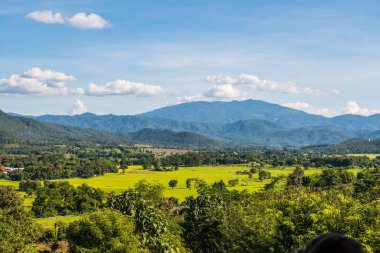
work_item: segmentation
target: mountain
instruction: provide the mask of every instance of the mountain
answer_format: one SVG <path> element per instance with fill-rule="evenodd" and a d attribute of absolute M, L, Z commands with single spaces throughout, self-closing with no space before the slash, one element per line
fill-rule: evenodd
<path fill-rule="evenodd" d="M 288 128 L 293 128 L 309 126 L 316 126 L 327 125 L 329 120 L 325 117 L 317 115 L 308 114 L 302 111 L 297 110 L 266 102 L 258 100 L 247 100 L 243 101 L 221 102 L 202 102 L 204 101 L 186 103 L 162 108 L 141 114 L 139 115 L 150 118 L 155 117 L 180 121 L 187 122 L 220 123 L 230 123 L 242 120 L 250 120 L 254 119 L 263 120 Z"/>
<path fill-rule="evenodd" d="M 23 143 L 27 142 L 32 143 L 52 143 L 56 144 L 61 143 L 88 142 L 96 142 L 100 143 L 115 142 L 125 142 L 129 141 L 127 136 L 121 135 L 120 136 L 112 133 L 103 132 L 91 129 L 84 129 L 76 127 L 71 127 L 49 123 L 40 122 L 32 119 L 20 117 L 12 116 L 0 111 L 0 143 Z"/>
<path fill-rule="evenodd" d="M 156 117 L 186 122 L 221 123 L 230 123 L 242 120 L 264 120 L 286 128 L 296 128 L 312 126 L 327 126 L 357 131 L 363 130 L 370 131 L 380 130 L 380 114 L 368 116 L 354 115 L 350 114 L 337 116 L 332 118 L 311 114 L 279 105 L 257 100 L 247 100 L 243 101 L 221 102 L 194 102 L 165 107 L 142 114 L 139 116 L 151 117 Z"/>
<path fill-rule="evenodd" d="M 175 131 L 204 132 L 210 132 L 214 126 L 202 123 L 182 122 L 174 120 L 158 118 L 151 118 L 136 116 L 119 116 L 111 114 L 107 115 L 97 115 L 90 113 L 84 113 L 86 114 L 72 116 L 62 115 L 46 115 L 35 117 L 29 117 L 41 121 L 77 127 L 88 128 L 118 133 L 130 133 L 142 130 L 147 128 L 154 129 L 167 129 Z"/>
<path fill-rule="evenodd" d="M 283 127 L 265 120 L 242 120 L 231 123 L 211 123 L 189 122 L 183 122 L 166 119 L 154 118 L 150 118 L 143 116 L 127 116 L 105 115 L 100 116 L 93 114 L 85 113 L 87 114 L 72 116 L 57 116 L 49 115 L 37 117 L 38 120 L 52 122 L 71 126 L 89 128 L 117 133 L 133 133 L 144 129 L 167 130 L 179 132 L 192 132 L 213 139 L 221 140 L 237 144 L 246 145 L 274 146 L 278 147 L 283 146 L 295 147 L 311 145 L 332 144 L 338 143 L 351 138 L 362 137 L 369 138 L 380 137 L 380 132 L 356 131 L 330 126 L 309 126 L 297 128 L 289 128 Z M 165 136 L 171 139 L 168 135 Z"/>
<path fill-rule="evenodd" d="M 101 144 L 130 144 L 134 143 L 145 144 L 168 147 L 189 148 L 207 148 L 216 147 L 223 144 L 222 142 L 213 140 L 195 133 L 177 132 L 166 130 L 143 129 L 133 133 L 123 134 L 125 133 L 114 133 L 83 128 L 66 126 L 57 124 L 41 122 L 33 119 L 8 115 L 0 110 L 0 144 L 13 143 L 51 144 L 69 144 L 83 142 Z"/>
<path fill-rule="evenodd" d="M 147 129 L 143 129 L 135 133 L 130 134 L 132 140 L 138 143 L 143 144 L 147 144 L 160 147 L 160 146 L 164 146 L 174 148 L 181 148 L 185 147 L 196 148 L 211 148 L 220 147 L 224 145 L 225 143 L 208 138 L 195 133 L 185 132 L 176 132 L 168 130 Z"/>
<path fill-rule="evenodd" d="M 77 127 L 87 128 L 118 133 L 133 133 L 145 129 L 168 130 L 179 132 L 190 132 L 211 138 L 241 145 L 282 146 L 296 147 L 312 145 L 335 144 L 353 138 L 372 138 L 380 137 L 380 115 L 369 116 L 345 115 L 331 118 L 310 114 L 278 105 L 256 100 L 248 100 L 244 101 L 220 102 L 197 102 L 187 103 L 166 107 L 135 116 L 99 115 L 89 113 L 73 116 L 45 115 L 32 118 L 42 121 Z"/>
<path fill-rule="evenodd" d="M 343 115 L 334 117 L 330 119 L 330 122 L 335 126 L 340 127 L 351 130 L 364 130 L 373 131 L 380 130 L 380 114 L 370 115 L 372 116 L 366 116 L 347 114 L 348 115 Z"/>
<path fill-rule="evenodd" d="M 380 152 L 380 138 L 379 138 L 372 140 L 368 139 L 364 139 L 354 138 L 356 139 L 351 139 L 338 144 L 325 147 L 318 147 L 313 149 L 320 151 L 321 151 L 325 153 L 338 154 L 379 154 Z"/>

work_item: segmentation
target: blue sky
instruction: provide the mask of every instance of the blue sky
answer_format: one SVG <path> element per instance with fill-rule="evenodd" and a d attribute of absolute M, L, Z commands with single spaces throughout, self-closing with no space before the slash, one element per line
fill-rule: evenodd
<path fill-rule="evenodd" d="M 134 114 L 165 106 L 187 101 L 198 101 L 260 99 L 315 113 L 329 116 L 346 113 L 367 115 L 380 112 L 379 96 L 380 90 L 380 1 L 328 1 L 288 0 L 268 1 L 221 1 L 170 0 L 150 1 L 107 0 L 101 1 L 71 0 L 61 1 L 1 0 L 0 8 L 0 110 L 23 114 L 74 114 L 88 111 L 96 113 Z"/>

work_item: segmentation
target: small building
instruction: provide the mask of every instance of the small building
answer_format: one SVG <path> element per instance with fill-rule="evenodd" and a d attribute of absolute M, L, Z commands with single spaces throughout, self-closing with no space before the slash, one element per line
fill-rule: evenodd
<path fill-rule="evenodd" d="M 3 173 L 8 174 L 18 170 L 22 171 L 23 170 L 25 169 L 23 168 L 17 168 L 9 167 L 1 166 L 1 169 Z"/>

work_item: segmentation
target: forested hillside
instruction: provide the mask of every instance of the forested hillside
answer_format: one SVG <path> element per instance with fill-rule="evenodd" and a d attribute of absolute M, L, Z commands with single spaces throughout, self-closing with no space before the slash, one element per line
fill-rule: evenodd
<path fill-rule="evenodd" d="M 341 143 L 336 145 L 326 146 L 328 147 L 317 147 L 313 149 L 318 150 L 326 153 L 337 154 L 380 154 L 380 138 L 374 139 L 373 140 L 369 139 L 360 139 L 356 138 Z"/>
<path fill-rule="evenodd" d="M 155 130 L 154 129 L 146 130 L 148 129 L 141 130 L 135 133 L 114 133 L 103 131 L 73 127 L 56 124 L 41 122 L 27 118 L 12 116 L 0 111 L 0 144 L 15 143 L 50 144 L 69 144 L 81 142 L 86 142 L 96 144 L 116 144 L 125 143 L 130 144 L 137 143 L 153 145 L 165 147 L 205 148 L 211 148 L 222 144 L 222 142 L 218 142 L 206 137 L 197 134 L 191 133 Z"/>

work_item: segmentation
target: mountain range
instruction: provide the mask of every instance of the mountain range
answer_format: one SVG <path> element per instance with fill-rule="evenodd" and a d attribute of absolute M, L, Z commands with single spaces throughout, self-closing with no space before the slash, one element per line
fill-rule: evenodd
<path fill-rule="evenodd" d="M 81 143 L 104 144 L 147 144 L 157 146 L 167 146 L 179 148 L 210 148 L 220 146 L 220 142 L 211 139 L 194 133 L 182 132 L 174 132 L 169 130 L 153 129 L 142 129 L 133 133 L 114 133 L 110 132 L 78 127 L 67 126 L 60 124 L 42 122 L 29 118 L 11 115 L 5 113 L 0 110 L 0 144 L 16 143 L 37 144 L 72 144 Z"/>
<path fill-rule="evenodd" d="M 199 137 L 214 139 L 221 142 L 232 143 L 239 145 L 250 145 L 276 147 L 296 147 L 316 145 L 336 144 L 354 138 L 374 139 L 380 136 L 380 115 L 365 116 L 353 115 L 343 115 L 331 118 L 313 114 L 258 100 L 246 100 L 244 101 L 220 102 L 193 102 L 170 106 L 133 116 L 129 115 L 120 116 L 111 114 L 107 115 L 97 115 L 89 113 L 74 116 L 54 115 L 48 115 L 29 117 L 39 121 L 60 124 L 67 126 L 84 128 L 121 134 L 135 133 L 144 129 L 157 130 L 167 130 L 177 132 L 195 133 Z"/>

